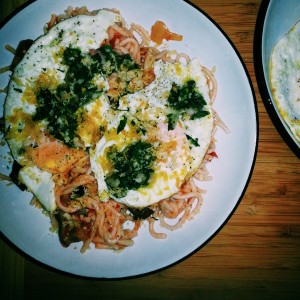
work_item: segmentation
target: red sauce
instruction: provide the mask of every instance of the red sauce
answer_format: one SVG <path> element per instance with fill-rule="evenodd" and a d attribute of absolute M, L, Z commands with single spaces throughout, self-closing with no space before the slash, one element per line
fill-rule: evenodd
<path fill-rule="evenodd" d="M 167 27 L 162 21 L 156 21 L 156 23 L 152 26 L 151 31 L 151 35 L 150 35 L 152 42 L 153 40 L 156 44 L 160 45 L 164 39 L 168 41 L 171 40 L 178 41 L 182 41 L 183 37 L 182 35 L 175 33 L 171 32 Z"/>

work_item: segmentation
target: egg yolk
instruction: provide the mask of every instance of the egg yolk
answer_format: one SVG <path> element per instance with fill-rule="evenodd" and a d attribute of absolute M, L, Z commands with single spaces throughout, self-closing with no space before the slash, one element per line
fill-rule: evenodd
<path fill-rule="evenodd" d="M 83 150 L 70 148 L 60 142 L 56 141 L 50 141 L 35 148 L 28 148 L 27 151 L 28 156 L 33 160 L 34 164 L 42 170 L 47 171 L 51 173 L 63 173 L 69 170 L 73 167 L 75 163 L 86 156 Z"/>

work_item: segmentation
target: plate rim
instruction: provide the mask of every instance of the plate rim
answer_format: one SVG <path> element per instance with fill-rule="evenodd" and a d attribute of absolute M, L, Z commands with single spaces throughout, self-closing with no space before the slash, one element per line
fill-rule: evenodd
<path fill-rule="evenodd" d="M 27 253 L 16 245 L 0 230 L 0 238 L 16 251 L 19 254 L 23 256 L 30 261 L 48 270 L 64 275 L 76 278 L 80 278 L 90 280 L 108 281 L 123 280 L 144 277 L 170 268 L 182 262 L 192 256 L 199 251 L 211 241 L 223 228 L 231 218 L 240 204 L 250 183 L 253 173 L 258 151 L 259 131 L 259 123 L 257 102 L 252 80 L 245 63 L 241 55 L 231 39 L 218 23 L 201 8 L 195 4 L 188 0 L 178 0 L 186 3 L 194 8 L 211 22 L 227 41 L 237 57 L 245 74 L 251 95 L 255 119 L 255 145 L 253 155 L 245 184 L 234 206 L 223 222 L 214 233 L 201 244 L 192 251 L 174 262 L 151 271 L 147 271 L 139 274 L 124 276 L 109 277 L 101 276 L 92 276 L 77 274 L 54 267 L 45 262 L 41 261 Z M 16 15 L 24 9 L 34 3 L 39 1 L 37 0 L 29 0 L 20 6 L 0 22 L 0 29 L 12 19 Z"/>
<path fill-rule="evenodd" d="M 272 96 L 269 93 L 264 72 L 263 64 L 262 47 L 262 41 L 264 26 L 266 20 L 266 16 L 272 0 L 262 0 L 261 6 L 260 6 L 256 22 L 254 34 L 253 52 L 254 60 L 254 64 L 255 74 L 257 79 L 257 83 L 262 100 L 269 116 L 273 124 L 283 140 L 288 146 L 293 153 L 300 159 L 300 148 L 293 139 L 284 125 L 279 116 L 276 109 L 275 105 L 272 100 Z"/>

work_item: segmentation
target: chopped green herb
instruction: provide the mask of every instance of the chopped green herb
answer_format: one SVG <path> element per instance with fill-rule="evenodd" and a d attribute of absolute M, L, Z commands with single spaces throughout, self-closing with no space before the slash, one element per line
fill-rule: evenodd
<path fill-rule="evenodd" d="M 144 136 L 145 135 L 147 131 L 145 127 L 142 126 L 144 125 L 140 125 L 137 129 L 136 127 L 136 132 L 139 133 L 141 132 Z"/>
<path fill-rule="evenodd" d="M 126 196 L 129 190 L 136 189 L 147 185 L 153 172 L 153 163 L 155 159 L 151 144 L 143 141 L 139 141 L 128 146 L 122 151 L 118 152 L 115 146 L 111 148 L 107 155 L 108 158 L 112 164 L 113 168 L 113 172 L 106 177 L 105 180 L 108 186 L 116 197 L 119 198 Z"/>
<path fill-rule="evenodd" d="M 191 143 L 193 145 L 197 147 L 201 145 L 198 143 L 198 139 L 196 138 L 194 138 L 186 134 L 185 134 L 187 138 Z"/>
<path fill-rule="evenodd" d="M 188 80 L 184 85 L 180 86 L 174 83 L 173 84 L 167 101 L 171 108 L 177 111 L 179 116 L 179 114 L 184 115 L 189 115 L 192 120 L 197 118 L 201 118 L 209 114 L 209 111 L 204 110 L 204 106 L 207 104 L 202 94 L 197 90 L 196 83 L 194 80 Z M 171 114 L 167 116 L 168 118 L 168 126 L 169 130 L 174 129 L 175 125 L 177 121 L 176 114 Z"/>
<path fill-rule="evenodd" d="M 117 134 L 121 132 L 125 127 L 127 122 L 127 117 L 125 116 L 124 115 L 122 119 L 121 119 L 119 124 L 117 128 Z"/>
<path fill-rule="evenodd" d="M 173 130 L 175 127 L 175 125 L 179 118 L 179 114 L 177 113 L 171 113 L 173 114 L 169 114 L 167 115 L 168 121 L 168 130 Z"/>
<path fill-rule="evenodd" d="M 143 124 L 140 124 L 140 119 L 139 121 L 136 117 L 137 121 L 133 120 L 131 120 L 131 125 L 135 126 L 135 129 L 137 133 L 140 133 L 140 131 L 143 135 L 146 134 L 147 131 Z"/>
<path fill-rule="evenodd" d="M 100 68 L 102 72 L 105 76 L 109 76 L 113 73 L 117 73 L 121 71 L 125 71 L 125 72 L 136 69 L 139 69 L 139 67 L 134 61 L 129 54 L 121 55 L 114 51 L 110 45 L 104 45 L 99 49 L 99 53 L 94 56 L 93 57 L 94 61 L 93 68 L 99 69 Z"/>
<path fill-rule="evenodd" d="M 206 116 L 210 114 L 208 111 L 199 111 L 195 113 L 191 116 L 192 121 L 193 120 L 199 118 L 205 117 Z"/>
<path fill-rule="evenodd" d="M 58 38 L 61 39 L 62 39 L 64 32 L 64 31 L 65 30 L 61 29 L 58 35 Z"/>

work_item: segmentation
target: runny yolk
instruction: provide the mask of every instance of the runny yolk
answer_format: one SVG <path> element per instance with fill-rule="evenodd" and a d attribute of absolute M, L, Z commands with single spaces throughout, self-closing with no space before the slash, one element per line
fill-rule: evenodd
<path fill-rule="evenodd" d="M 166 25 L 161 21 L 156 21 L 156 23 L 152 26 L 151 31 L 150 39 L 159 45 L 162 43 L 163 39 L 168 40 L 166 41 L 173 40 L 178 41 L 182 41 L 183 37 L 182 35 L 169 31 Z"/>
<path fill-rule="evenodd" d="M 51 140 L 37 147 L 33 148 L 27 148 L 27 155 L 31 158 L 35 165 L 39 167 L 42 170 L 47 171 L 51 173 L 61 173 L 69 171 L 79 160 L 84 158 L 86 153 L 81 149 L 69 148 L 61 142 L 55 140 Z"/>

